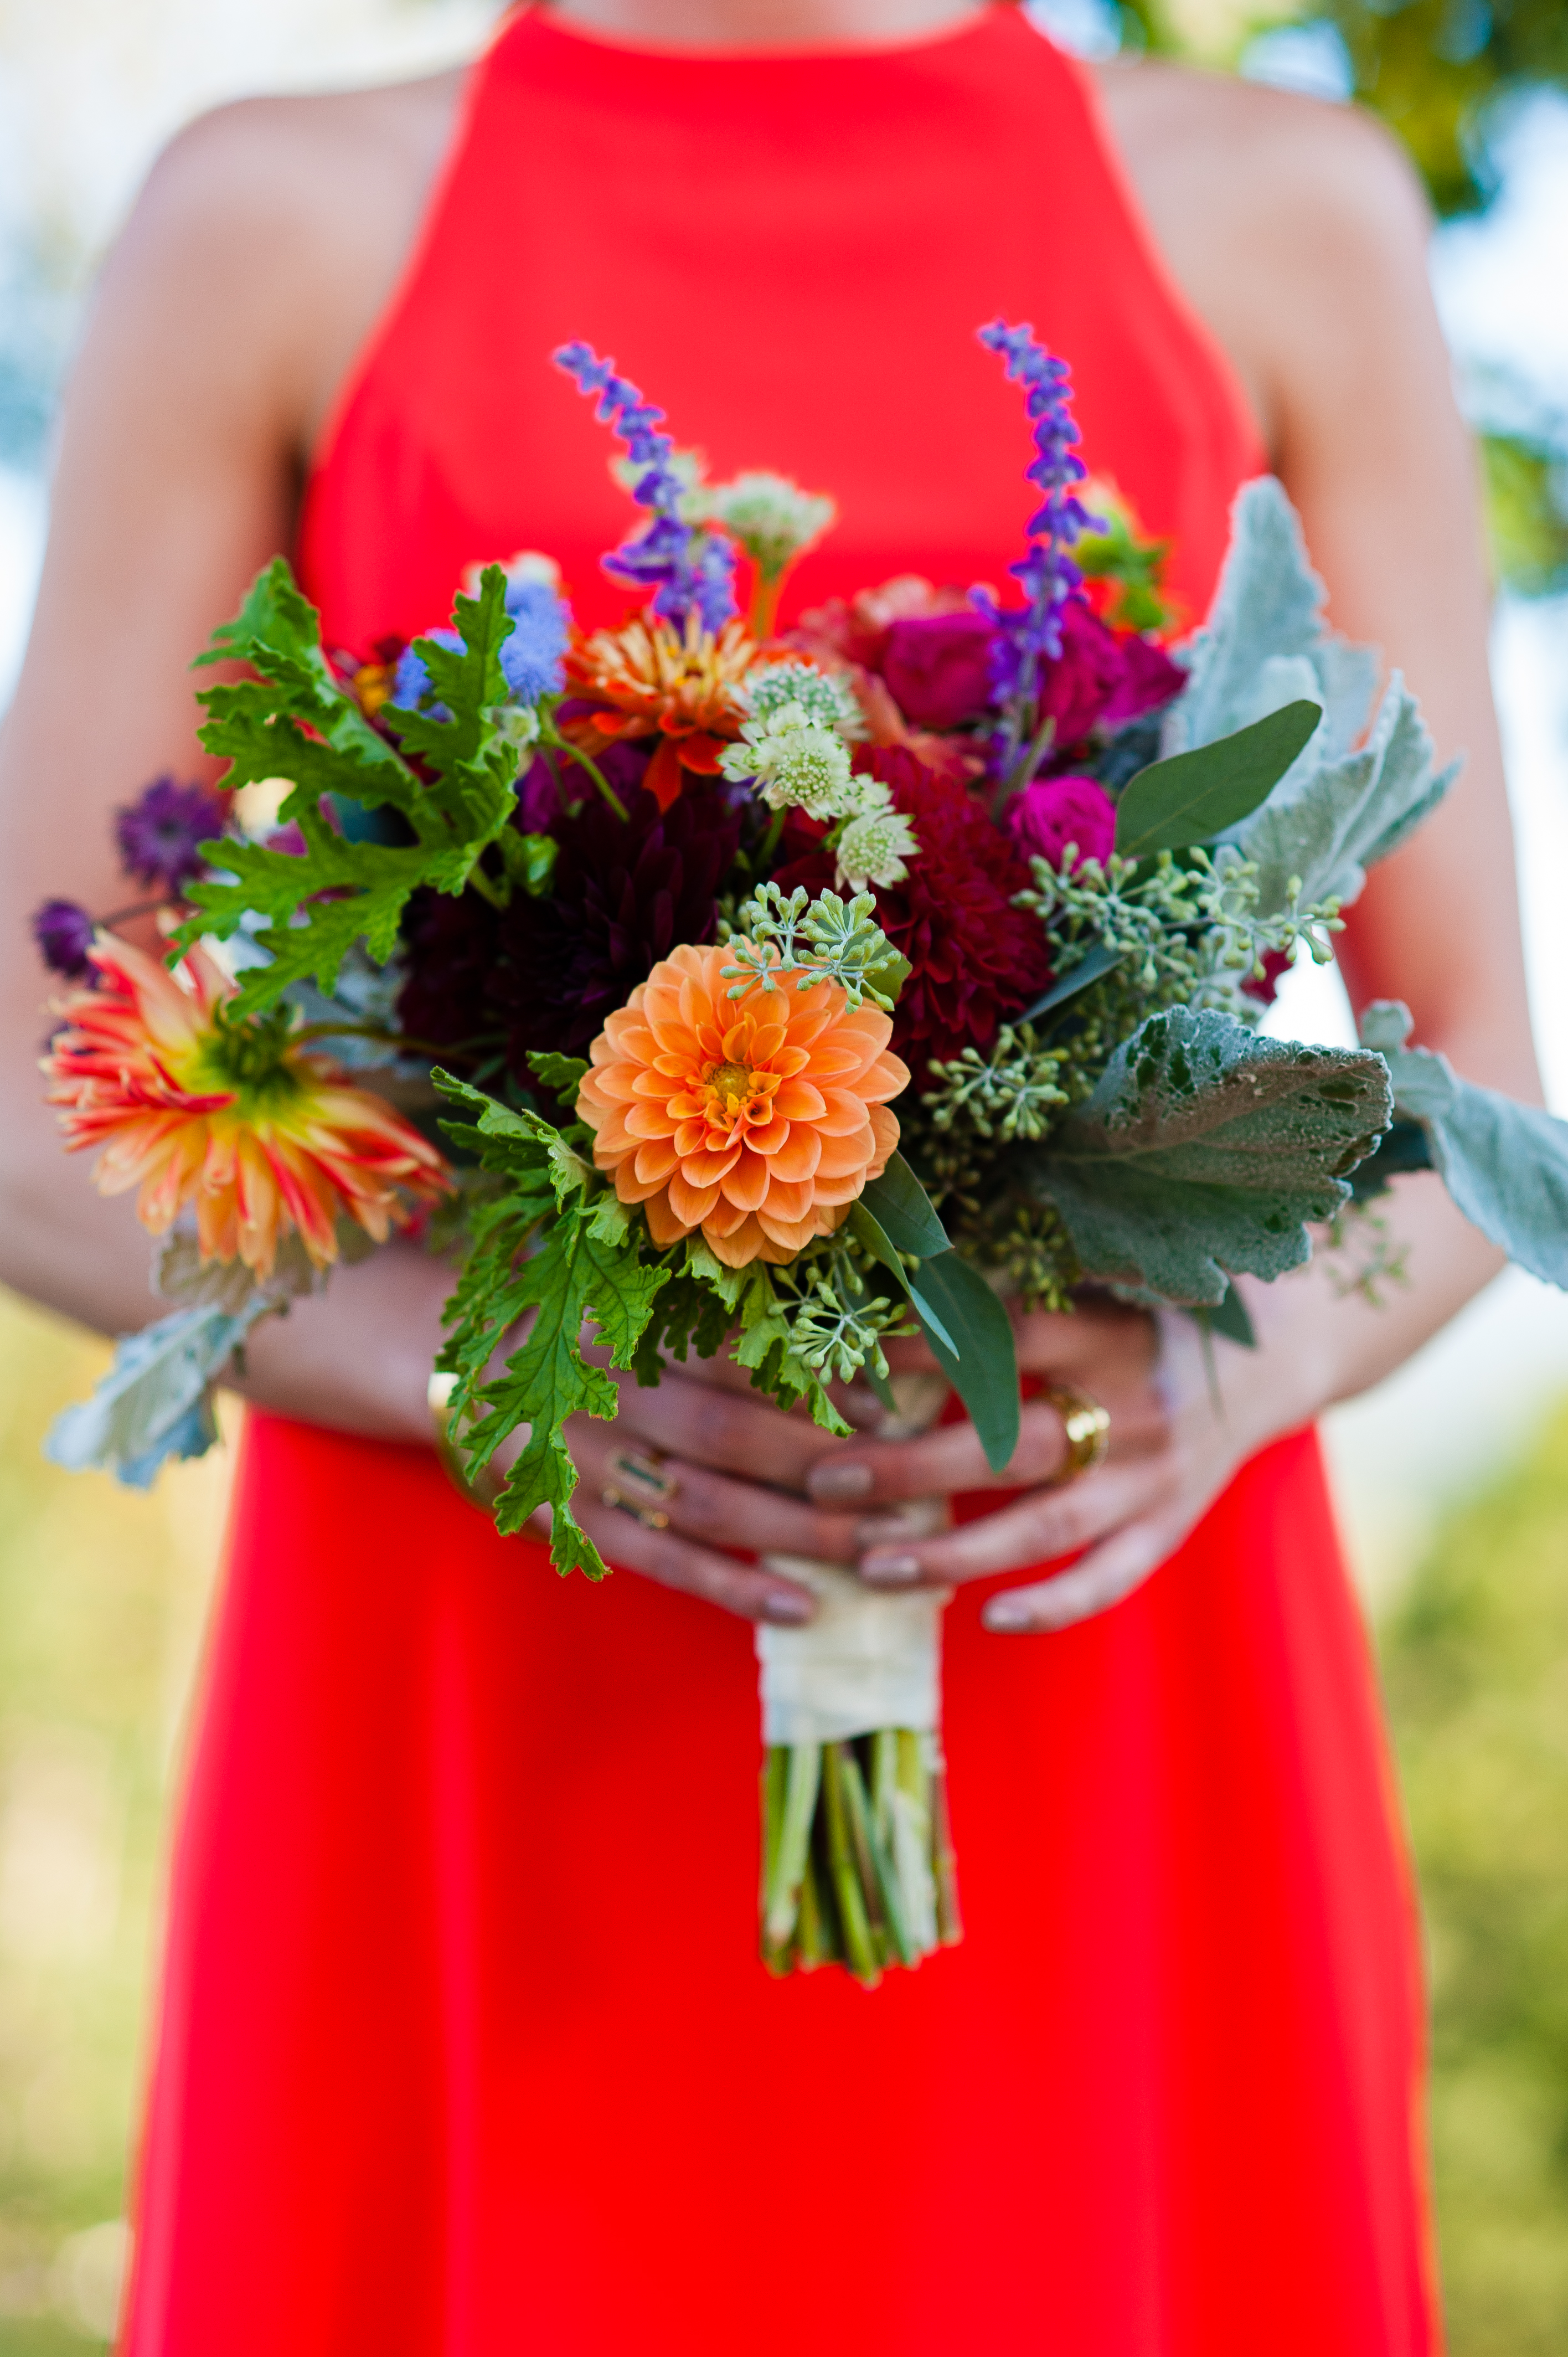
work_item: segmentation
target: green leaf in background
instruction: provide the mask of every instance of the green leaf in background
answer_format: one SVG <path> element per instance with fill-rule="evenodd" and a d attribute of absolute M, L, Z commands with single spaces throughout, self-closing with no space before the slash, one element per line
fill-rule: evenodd
<path fill-rule="evenodd" d="M 1176 1008 L 1151 1016 L 1115 1054 L 1090 1098 L 1062 1119 L 1047 1146 L 1022 1161 L 1035 1190 L 1056 1205 L 1088 1277 L 1145 1290 L 1177 1303 L 1219 1305 L 1232 1271 L 1274 1277 L 1310 1257 L 1306 1223 L 1329 1218 L 1348 1195 L 1344 1176 L 1369 1152 L 1391 1117 L 1391 1094 L 1382 1060 L 1370 1053 L 1311 1048 L 1260 1037 L 1227 1014 Z"/>
<path fill-rule="evenodd" d="M 577 1091 L 590 1066 L 585 1060 L 563 1055 L 553 1051 L 530 1051 L 527 1058 L 530 1068 L 543 1086 L 553 1093 L 571 1109 L 575 1110 Z"/>
<path fill-rule="evenodd" d="M 950 1241 L 925 1190 L 901 1154 L 895 1152 L 881 1177 L 867 1182 L 860 1198 L 897 1252 L 926 1260 L 950 1248 Z"/>
<path fill-rule="evenodd" d="M 345 954 L 360 937 L 378 962 L 391 955 L 407 899 L 421 885 L 456 895 L 473 874 L 480 853 L 508 826 L 514 812 L 518 748 L 495 718 L 507 693 L 497 650 L 513 626 L 504 608 L 505 579 L 499 567 L 487 568 L 478 598 L 457 598 L 453 623 L 466 641 L 458 651 L 418 641 L 447 714 L 392 714 L 430 773 L 424 778 L 377 732 L 332 674 L 319 646 L 319 616 L 299 592 L 285 562 L 278 558 L 255 579 L 236 620 L 220 628 L 204 662 L 243 659 L 262 676 L 208 689 L 202 743 L 230 764 L 222 782 L 231 788 L 284 776 L 293 782 L 279 819 L 297 825 L 306 847 L 300 855 L 225 839 L 206 848 L 220 873 L 191 887 L 194 914 L 173 937 L 177 949 L 206 933 L 231 936 L 249 914 L 264 920 L 261 936 L 272 961 L 242 975 L 238 1009 L 253 1013 L 274 1003 L 293 982 L 310 981 L 330 994 Z M 331 821 L 339 802 L 397 810 L 416 839 L 410 845 L 349 839 Z"/>
<path fill-rule="evenodd" d="M 1568 1125 L 1543 1111 L 1459 1079 L 1444 1055 L 1405 1046 L 1412 1018 L 1400 1002 L 1375 1002 L 1361 1017 L 1361 1039 L 1388 1060 L 1398 1111 L 1423 1125 L 1434 1161 L 1459 1210 L 1513 1261 L 1548 1283 L 1568 1290 Z"/>
<path fill-rule="evenodd" d="M 1115 850 L 1123 856 L 1138 856 L 1162 849 L 1176 850 L 1210 840 L 1253 812 L 1300 756 L 1317 728 L 1324 714 L 1320 704 L 1302 697 L 1230 735 L 1151 765 L 1132 777 L 1117 802 Z"/>
<path fill-rule="evenodd" d="M 993 1472 L 1003 1472 L 1017 1448 L 1020 1422 L 1019 1378 L 1012 1329 L 1006 1310 L 978 1271 L 950 1249 L 923 1264 L 911 1288 L 911 1298 L 939 1366 L 964 1403 Z"/>
<path fill-rule="evenodd" d="M 1015 1019 L 1015 1025 L 1034 1024 L 1046 1014 L 1056 1010 L 1124 961 L 1129 952 L 1098 941 L 1090 947 L 1081 960 Z"/>

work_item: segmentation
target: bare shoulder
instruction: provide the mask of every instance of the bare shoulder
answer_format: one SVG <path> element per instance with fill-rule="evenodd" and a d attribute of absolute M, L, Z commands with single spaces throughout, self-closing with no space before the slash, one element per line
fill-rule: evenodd
<path fill-rule="evenodd" d="M 454 72 L 383 88 L 325 95 L 248 98 L 200 116 L 172 141 L 156 162 L 105 274 L 104 307 L 123 308 L 132 328 L 197 339 L 208 354 L 231 335 L 265 377 L 275 371 L 279 408 L 294 413 L 301 439 L 307 441 L 344 368 L 384 303 L 413 240 L 435 175 L 453 133 L 465 76 Z"/>
<path fill-rule="evenodd" d="M 1381 124 L 1364 112 L 1221 75 L 1148 60 L 1100 68 L 1097 78 L 1113 133 L 1159 245 L 1189 297 L 1231 354 L 1269 429 L 1275 381 L 1297 363 L 1303 335 L 1359 339 L 1378 307 L 1425 301 L 1424 253 L 1429 220 L 1424 198 L 1404 152 Z"/>

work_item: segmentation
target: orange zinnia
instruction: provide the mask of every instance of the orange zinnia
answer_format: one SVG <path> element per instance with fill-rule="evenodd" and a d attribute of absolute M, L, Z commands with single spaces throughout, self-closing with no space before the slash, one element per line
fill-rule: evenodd
<path fill-rule="evenodd" d="M 43 1063 L 69 1150 L 102 1149 L 93 1178 L 105 1195 L 138 1187 L 137 1216 L 155 1235 L 167 1231 L 185 1206 L 193 1204 L 203 1260 L 241 1260 L 263 1279 L 271 1275 L 279 1241 L 294 1229 L 317 1268 L 338 1258 L 337 1219 L 345 1213 L 378 1243 L 410 1219 L 412 1203 L 434 1200 L 450 1186 L 442 1157 L 379 1096 L 347 1083 L 329 1059 L 290 1041 L 285 1013 L 240 1022 L 224 1019 L 235 987 L 200 948 L 190 951 L 174 973 L 114 936 L 101 934 L 91 953 L 103 985 L 71 992 L 54 1009 L 65 1021 Z"/>
<path fill-rule="evenodd" d="M 813 1238 L 834 1232 L 868 1179 L 880 1176 L 898 1142 L 899 1125 L 886 1104 L 908 1084 L 909 1070 L 887 1049 L 890 1018 L 867 1005 L 850 1010 L 843 987 L 823 980 L 801 991 L 797 969 L 781 969 L 771 992 L 757 984 L 737 1002 L 727 996 L 736 944 L 703 949 L 682 945 L 658 964 L 594 1042 L 578 1097 L 579 1114 L 596 1131 L 595 1163 L 613 1177 L 621 1201 L 643 1204 L 653 1242 L 665 1247 L 699 1229 L 717 1257 L 731 1266 L 789 1260 Z"/>
<path fill-rule="evenodd" d="M 681 767 L 714 774 L 725 744 L 737 737 L 746 714 L 738 689 L 759 651 L 739 620 L 729 620 L 716 637 L 703 628 L 693 609 L 681 635 L 667 622 L 639 617 L 618 630 L 601 630 L 569 651 L 564 662 L 568 694 L 600 707 L 562 722 L 563 730 L 591 755 L 613 741 L 661 735 L 645 780 L 664 811 L 681 791 Z"/>

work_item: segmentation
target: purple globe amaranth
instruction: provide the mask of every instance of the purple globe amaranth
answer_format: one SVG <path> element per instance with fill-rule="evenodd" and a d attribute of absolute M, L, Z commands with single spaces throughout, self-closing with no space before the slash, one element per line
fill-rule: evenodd
<path fill-rule="evenodd" d="M 1069 845 L 1077 846 L 1076 865 L 1090 856 L 1104 864 L 1113 848 L 1116 821 L 1115 806 L 1102 788 L 1090 778 L 1069 775 L 1034 781 L 1011 798 L 1004 811 L 1005 821 L 1020 856 L 1026 859 L 1039 857 L 1058 869 Z"/>
<path fill-rule="evenodd" d="M 92 916 L 80 905 L 64 898 L 46 899 L 32 914 L 30 924 L 34 939 L 47 966 L 52 971 L 72 980 L 83 980 L 95 973 L 88 954 L 96 931 Z"/>
<path fill-rule="evenodd" d="M 124 869 L 148 889 L 175 897 L 207 867 L 199 845 L 220 835 L 224 814 L 221 803 L 199 782 L 181 786 L 166 774 L 154 780 L 134 802 L 119 809 L 115 818 L 115 839 Z"/>
<path fill-rule="evenodd" d="M 887 686 L 906 718 L 920 728 L 945 732 L 979 717 L 992 704 L 995 624 L 980 611 L 969 610 L 894 620 L 888 632 L 880 669 Z"/>

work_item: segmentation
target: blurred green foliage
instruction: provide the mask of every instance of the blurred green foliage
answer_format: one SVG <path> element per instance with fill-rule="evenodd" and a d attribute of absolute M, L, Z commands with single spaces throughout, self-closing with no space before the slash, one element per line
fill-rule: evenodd
<path fill-rule="evenodd" d="M 1525 596 L 1558 593 L 1568 586 L 1568 461 L 1547 443 L 1528 437 L 1487 432 L 1482 437 L 1488 531 L 1495 576 L 1509 587 Z"/>
<path fill-rule="evenodd" d="M 1384 1675 L 1424 1902 L 1434 2014 L 1431 2114 L 1440 2234 L 1453 2357 L 1560 2357 L 1568 2348 L 1568 1413 L 1561 1415 L 1529 1458 L 1450 1522 L 1380 1634 Z"/>
<path fill-rule="evenodd" d="M 125 2170 L 140 2075 L 168 1785 L 219 1535 L 227 1469 L 223 1451 L 177 1472 L 150 1497 L 133 1495 L 98 1476 L 70 1477 L 43 1461 L 39 1444 L 56 1409 L 89 1390 L 108 1357 L 102 1345 L 0 1293 L 0 2357 L 55 2357 L 83 2350 L 113 2308 Z"/>

